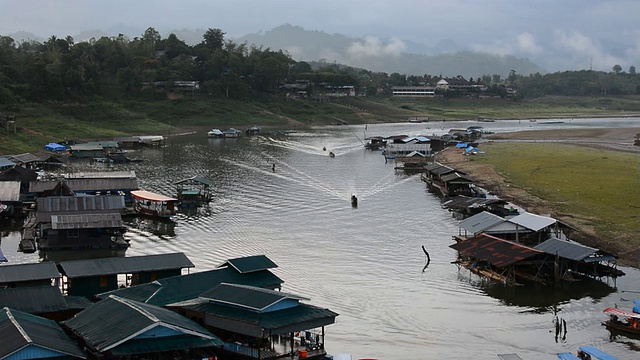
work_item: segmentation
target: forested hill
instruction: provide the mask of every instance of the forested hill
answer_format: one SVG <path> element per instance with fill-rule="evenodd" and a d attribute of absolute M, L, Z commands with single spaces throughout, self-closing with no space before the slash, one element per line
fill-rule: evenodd
<path fill-rule="evenodd" d="M 316 61 L 322 59 L 328 63 L 338 63 L 379 72 L 422 75 L 429 74 L 450 77 L 461 75 L 468 78 L 488 74 L 499 74 L 505 77 L 512 69 L 521 74 L 547 73 L 544 69 L 528 60 L 515 57 L 468 51 L 449 52 L 430 55 L 410 53 L 399 40 L 390 40 L 386 42 L 371 38 L 353 38 L 338 34 L 329 34 L 319 31 L 310 31 L 298 26 L 283 25 L 264 33 L 258 34 L 249 34 L 236 39 L 235 42 L 286 50 L 295 60 Z"/>

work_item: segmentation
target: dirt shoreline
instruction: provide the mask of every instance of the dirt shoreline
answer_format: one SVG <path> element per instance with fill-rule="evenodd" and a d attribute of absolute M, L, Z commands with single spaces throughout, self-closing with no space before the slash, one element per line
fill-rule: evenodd
<path fill-rule="evenodd" d="M 546 200 L 535 196 L 522 189 L 512 185 L 503 177 L 496 172 L 491 166 L 472 161 L 454 148 L 448 148 L 436 154 L 434 160 L 467 173 L 477 181 L 478 185 L 503 199 L 518 205 L 533 213 L 544 215 L 546 214 L 572 225 L 576 225 L 581 231 L 573 235 L 577 240 L 586 245 L 596 247 L 608 252 L 618 254 L 622 247 L 612 239 L 605 239 L 597 236 L 593 230 L 577 224 L 571 219 L 575 218 L 574 214 L 561 214 Z M 640 152 L 640 146 L 633 146 L 636 134 L 640 133 L 640 128 L 609 128 L 607 129 L 581 129 L 568 131 L 548 130 L 524 131 L 518 132 L 494 134 L 488 137 L 483 141 L 528 142 L 566 142 L 577 145 L 617 151 Z M 637 248 L 636 251 L 627 252 L 619 255 L 619 262 L 626 265 L 637 267 Z"/>

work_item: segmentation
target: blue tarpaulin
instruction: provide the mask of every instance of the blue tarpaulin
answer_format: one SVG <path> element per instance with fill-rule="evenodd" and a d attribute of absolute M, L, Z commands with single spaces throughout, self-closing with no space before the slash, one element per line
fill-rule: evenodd
<path fill-rule="evenodd" d="M 61 151 L 66 150 L 66 147 L 62 145 L 55 143 L 48 143 L 48 144 L 44 146 L 44 149 L 51 151 Z"/>
<path fill-rule="evenodd" d="M 457 145 L 456 143 L 456 148 L 467 148 L 468 146 L 468 144 L 466 143 L 458 143 Z"/>

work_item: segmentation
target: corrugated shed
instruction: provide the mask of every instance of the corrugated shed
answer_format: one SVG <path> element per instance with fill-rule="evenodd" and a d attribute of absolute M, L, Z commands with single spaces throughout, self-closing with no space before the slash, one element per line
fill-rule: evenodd
<path fill-rule="evenodd" d="M 112 295 L 94 304 L 77 314 L 69 320 L 63 322 L 63 324 L 84 340 L 88 346 L 100 352 L 105 352 L 122 344 L 131 341 L 135 341 L 135 337 L 142 333 L 159 326 L 169 327 L 183 335 L 189 335 L 193 337 L 214 340 L 216 344 L 221 345 L 222 341 L 193 321 L 170 310 Z M 159 342 L 170 340 L 172 336 L 155 339 Z"/>
<path fill-rule="evenodd" d="M 121 215 L 118 213 L 102 213 L 100 214 L 79 214 L 57 215 L 51 215 L 51 225 L 52 229 L 60 230 L 61 229 L 83 229 L 106 228 L 119 228 L 123 227 L 123 223 Z"/>
<path fill-rule="evenodd" d="M 100 195 L 96 196 L 58 196 L 38 198 L 36 203 L 37 207 L 37 222 L 51 222 L 51 215 L 70 213 L 74 214 L 103 213 L 121 213 L 126 210 L 124 197 L 119 195 Z"/>
<path fill-rule="evenodd" d="M 29 192 L 34 193 L 39 193 L 53 190 L 59 183 L 59 181 L 33 181 L 29 183 Z"/>
<path fill-rule="evenodd" d="M 241 273 L 247 273 L 264 270 L 270 269 L 279 267 L 270 259 L 264 255 L 257 255 L 253 256 L 250 256 L 238 258 L 230 259 L 226 261 L 218 267 L 229 265 Z"/>
<path fill-rule="evenodd" d="M 559 256 L 560 257 L 577 261 L 580 261 L 593 255 L 600 250 L 593 248 L 571 241 L 562 240 L 554 237 L 552 237 L 542 243 L 535 246 L 535 248 L 546 253 Z"/>
<path fill-rule="evenodd" d="M 32 281 L 50 279 L 55 279 L 60 277 L 60 274 L 54 262 L 44 262 L 40 263 L 21 264 L 11 265 L 4 265 L 0 266 L 0 283 L 10 283 L 28 281 Z"/>
<path fill-rule="evenodd" d="M 514 223 L 531 230 L 535 232 L 555 224 L 557 220 L 552 218 L 530 213 L 523 213 L 508 219 L 508 221 Z"/>
<path fill-rule="evenodd" d="M 242 284 L 271 289 L 279 288 L 284 281 L 267 270 L 244 274 L 238 273 L 235 269 L 228 267 L 223 267 L 212 270 L 196 273 L 159 279 L 152 283 L 133 286 L 129 288 L 120 289 L 110 292 L 97 295 L 102 298 L 111 294 L 113 294 L 156 305 L 163 306 L 168 304 L 197 298 L 201 294 L 221 283 L 227 283 Z"/>
<path fill-rule="evenodd" d="M 506 222 L 506 220 L 499 216 L 485 211 L 483 211 L 464 220 L 459 224 L 459 228 L 463 229 L 467 232 L 473 234 L 477 234 L 485 230 L 493 227 L 499 224 Z"/>
<path fill-rule="evenodd" d="M 478 208 L 483 206 L 501 203 L 505 203 L 507 202 L 498 198 L 483 198 L 471 197 L 462 195 L 458 195 L 446 201 L 442 205 L 445 207 L 453 209 Z"/>
<path fill-rule="evenodd" d="M 8 201 L 15 202 L 20 200 L 20 181 L 0 181 L 0 201 Z"/>
<path fill-rule="evenodd" d="M 505 267 L 516 263 L 520 261 L 543 253 L 542 251 L 529 247 L 485 234 L 481 234 L 449 246 L 452 248 L 459 251 L 460 254 L 487 262 L 497 267 Z"/>
<path fill-rule="evenodd" d="M 64 178 L 69 179 L 97 179 L 124 178 L 128 178 L 132 179 L 136 177 L 135 171 L 110 171 L 108 172 L 80 172 L 64 174 Z"/>
<path fill-rule="evenodd" d="M 249 309 L 257 311 L 262 311 L 275 304 L 284 300 L 289 299 L 298 301 L 306 299 L 304 298 L 284 292 L 260 288 L 251 286 L 235 284 L 222 283 L 211 289 L 201 294 L 200 297 L 216 302 Z"/>
<path fill-rule="evenodd" d="M 70 356 L 76 358 L 86 359 L 86 355 L 75 342 L 71 340 L 59 326 L 54 321 L 5 307 L 0 312 L 0 334 L 2 334 L 2 341 L 0 341 L 0 358 L 4 358 L 28 347 L 33 346 L 59 353 L 59 356 Z"/>
<path fill-rule="evenodd" d="M 138 189 L 137 179 L 133 178 L 109 178 L 101 179 L 97 178 L 95 179 L 71 179 L 65 180 L 69 187 L 69 188 L 76 192 L 81 191 L 126 191 Z"/>
<path fill-rule="evenodd" d="M 147 271 L 156 271 L 187 268 L 191 268 L 195 266 L 187 257 L 184 253 L 170 253 L 153 255 L 126 257 L 115 257 L 96 259 L 65 261 L 60 262 L 59 266 L 63 274 L 70 278 L 88 277 L 93 276 L 135 273 Z"/>
<path fill-rule="evenodd" d="M 54 286 L 35 286 L 31 287 L 20 287 L 0 289 L 0 307 L 8 307 L 17 310 L 34 314 L 62 311 L 68 309 L 67 304 L 58 287 Z"/>

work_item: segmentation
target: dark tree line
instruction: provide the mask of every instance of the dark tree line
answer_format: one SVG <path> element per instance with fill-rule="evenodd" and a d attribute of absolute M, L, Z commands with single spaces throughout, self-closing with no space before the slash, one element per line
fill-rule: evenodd
<path fill-rule="evenodd" d="M 148 28 L 141 36 L 130 39 L 123 35 L 108 37 L 75 43 L 72 37 L 60 38 L 53 36 L 43 43 L 32 41 L 19 43 L 7 36 L 0 36 L 0 104 L 13 104 L 25 101 L 79 101 L 96 97 L 111 99 L 133 98 L 140 99 L 153 99 L 158 96 L 153 89 L 153 84 L 158 82 L 171 83 L 178 81 L 199 81 L 200 93 L 209 97 L 225 97 L 243 99 L 266 95 L 277 95 L 281 84 L 301 80 L 309 81 L 311 93 L 317 85 L 354 85 L 358 92 L 373 96 L 390 96 L 392 86 L 405 86 L 434 85 L 443 76 L 391 74 L 376 72 L 335 64 L 296 62 L 285 52 L 226 41 L 222 30 L 209 28 L 205 33 L 201 43 L 190 47 L 173 33 L 164 39 L 154 28 Z M 618 66 L 609 73 L 594 71 L 576 71 L 548 74 L 518 75 L 513 70 L 505 80 L 499 75 L 483 75 L 468 80 L 472 83 L 485 85 L 489 92 L 503 93 L 506 86 L 516 88 L 521 95 L 528 97 L 551 95 L 610 95 L 640 93 L 637 74 L 632 66 L 627 74 Z"/>

